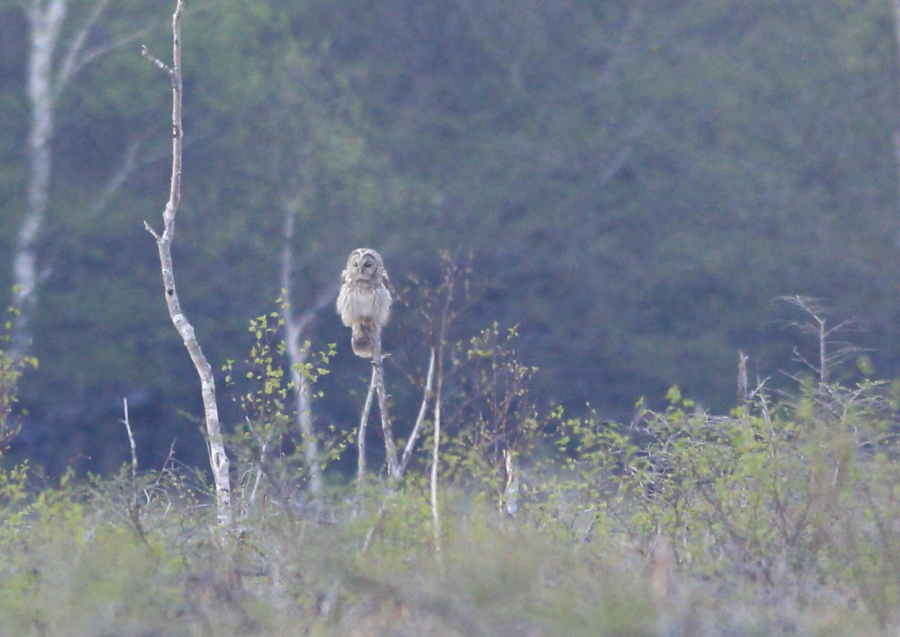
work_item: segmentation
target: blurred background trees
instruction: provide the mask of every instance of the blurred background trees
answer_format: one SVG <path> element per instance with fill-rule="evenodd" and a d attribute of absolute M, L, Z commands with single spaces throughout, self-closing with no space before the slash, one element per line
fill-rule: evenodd
<path fill-rule="evenodd" d="M 299 312 L 335 282 L 350 249 L 367 244 L 383 253 L 394 284 L 403 289 L 409 276 L 437 281 L 439 250 L 473 254 L 474 304 L 455 324 L 456 338 L 468 337 L 491 324 L 518 325 L 520 359 L 541 368 L 533 384 L 540 400 L 626 419 L 640 395 L 660 402 L 671 383 L 716 409 L 734 404 L 737 349 L 751 353 L 751 372 L 766 375 L 791 365 L 791 340 L 774 322 L 786 312 L 771 299 L 792 293 L 824 298 L 839 317 L 857 320 L 879 377 L 900 373 L 900 297 L 897 293 L 900 212 L 893 132 L 897 129 L 898 73 L 892 8 L 888 0 L 697 0 L 420 0 L 311 2 L 216 0 L 191 7 L 184 21 L 186 147 L 183 201 L 175 250 L 182 301 L 213 364 L 242 359 L 251 343 L 246 321 L 277 307 L 285 214 L 295 214 L 293 301 Z M 119 405 L 127 395 L 141 459 L 151 466 L 163 458 L 174 438 L 180 460 L 203 463 L 196 379 L 160 299 L 155 247 L 142 222 L 158 218 L 168 188 L 169 88 L 139 54 L 140 43 L 159 53 L 168 50 L 170 6 L 112 0 L 89 33 L 85 49 L 121 42 L 80 69 L 57 98 L 47 215 L 35 248 L 43 274 L 33 321 L 33 346 L 41 365 L 22 379 L 23 430 L 13 451 L 44 463 L 107 471 L 128 457 Z M 0 2 L 0 245 L 5 258 L 0 281 L 10 300 L 15 242 L 27 210 L 29 24 L 22 5 Z M 346 334 L 328 306 L 310 328 L 314 346 L 337 341 L 339 350 L 316 411 L 320 426 L 352 427 L 359 412 L 347 387 L 364 387 L 367 371 L 348 353 Z M 397 360 L 420 355 L 413 310 L 399 310 L 384 339 Z M 96 5 L 86 0 L 69 0 L 64 41 Z"/>

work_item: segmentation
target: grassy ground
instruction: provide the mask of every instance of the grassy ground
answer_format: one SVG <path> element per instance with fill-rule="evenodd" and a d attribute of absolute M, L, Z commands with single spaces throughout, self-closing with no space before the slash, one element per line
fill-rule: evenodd
<path fill-rule="evenodd" d="M 2 512 L 2 544 L 0 548 L 0 635 L 57 637 L 239 635 L 393 636 L 464 636 L 821 635 L 887 635 L 876 616 L 848 591 L 811 582 L 800 585 L 786 570 L 782 582 L 759 581 L 756 573 L 722 573 L 705 577 L 693 574 L 689 564 L 682 564 L 667 541 L 639 545 L 613 533 L 581 542 L 535 526 L 535 519 L 503 520 L 494 510 L 470 505 L 456 507 L 448 494 L 440 563 L 431 544 L 424 498 L 411 492 L 392 496 L 385 514 L 378 517 L 375 500 L 352 502 L 338 497 L 312 510 L 308 504 L 270 502 L 242 520 L 240 536 L 221 540 L 211 512 L 184 487 L 171 484 L 152 493 L 151 503 L 133 509 L 127 479 L 43 490 L 42 495 L 8 503 Z M 364 553 L 360 550 L 373 524 L 376 532 Z"/>

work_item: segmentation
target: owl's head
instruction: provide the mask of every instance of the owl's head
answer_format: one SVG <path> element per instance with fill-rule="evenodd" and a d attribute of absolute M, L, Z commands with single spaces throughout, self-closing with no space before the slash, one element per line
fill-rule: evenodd
<path fill-rule="evenodd" d="M 379 276 L 386 276 L 381 256 L 375 250 L 364 248 L 353 250 L 348 260 L 346 271 L 353 278 L 359 280 L 371 280 Z"/>

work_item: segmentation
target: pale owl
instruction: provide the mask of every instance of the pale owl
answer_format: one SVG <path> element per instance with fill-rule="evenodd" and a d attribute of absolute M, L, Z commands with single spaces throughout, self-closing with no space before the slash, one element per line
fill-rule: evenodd
<path fill-rule="evenodd" d="M 381 330 L 388 321 L 392 299 L 387 286 L 388 278 L 381 256 L 372 249 L 361 248 L 353 251 L 341 276 L 341 287 L 337 301 L 337 310 L 345 326 L 353 328 L 351 342 L 354 353 L 359 356 L 368 358 L 373 356 L 373 346 L 372 339 L 380 339 Z"/>

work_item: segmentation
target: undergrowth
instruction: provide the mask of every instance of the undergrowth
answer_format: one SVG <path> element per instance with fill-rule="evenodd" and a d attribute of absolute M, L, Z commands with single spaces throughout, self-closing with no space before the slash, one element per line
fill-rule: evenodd
<path fill-rule="evenodd" d="M 436 560 L 427 452 L 421 451 L 400 482 L 372 476 L 363 484 L 338 484 L 314 499 L 304 494 L 305 474 L 286 413 L 290 387 L 271 363 L 277 349 L 257 345 L 246 378 L 260 385 L 240 394 L 249 416 L 230 441 L 237 477 L 235 528 L 222 534 L 204 475 L 174 469 L 78 480 L 67 474 L 59 483 L 38 488 L 25 464 L 0 470 L 0 636 L 411 635 L 587 636 L 608 635 L 875 635 L 896 633 L 900 603 L 900 477 L 896 387 L 866 378 L 838 383 L 829 327 L 820 308 L 808 300 L 795 299 L 808 316 L 824 365 L 796 375 L 791 393 L 743 385 L 738 406 L 728 415 L 710 415 L 673 386 L 663 411 L 639 407 L 630 424 L 610 423 L 598 417 L 568 418 L 559 408 L 544 414 L 529 399 L 527 384 L 534 370 L 519 364 L 513 350 L 515 331 L 494 327 L 448 348 L 445 439 L 440 465 L 441 559 Z M 322 453 L 325 465 L 343 451 L 347 441 L 335 436 Z"/>

